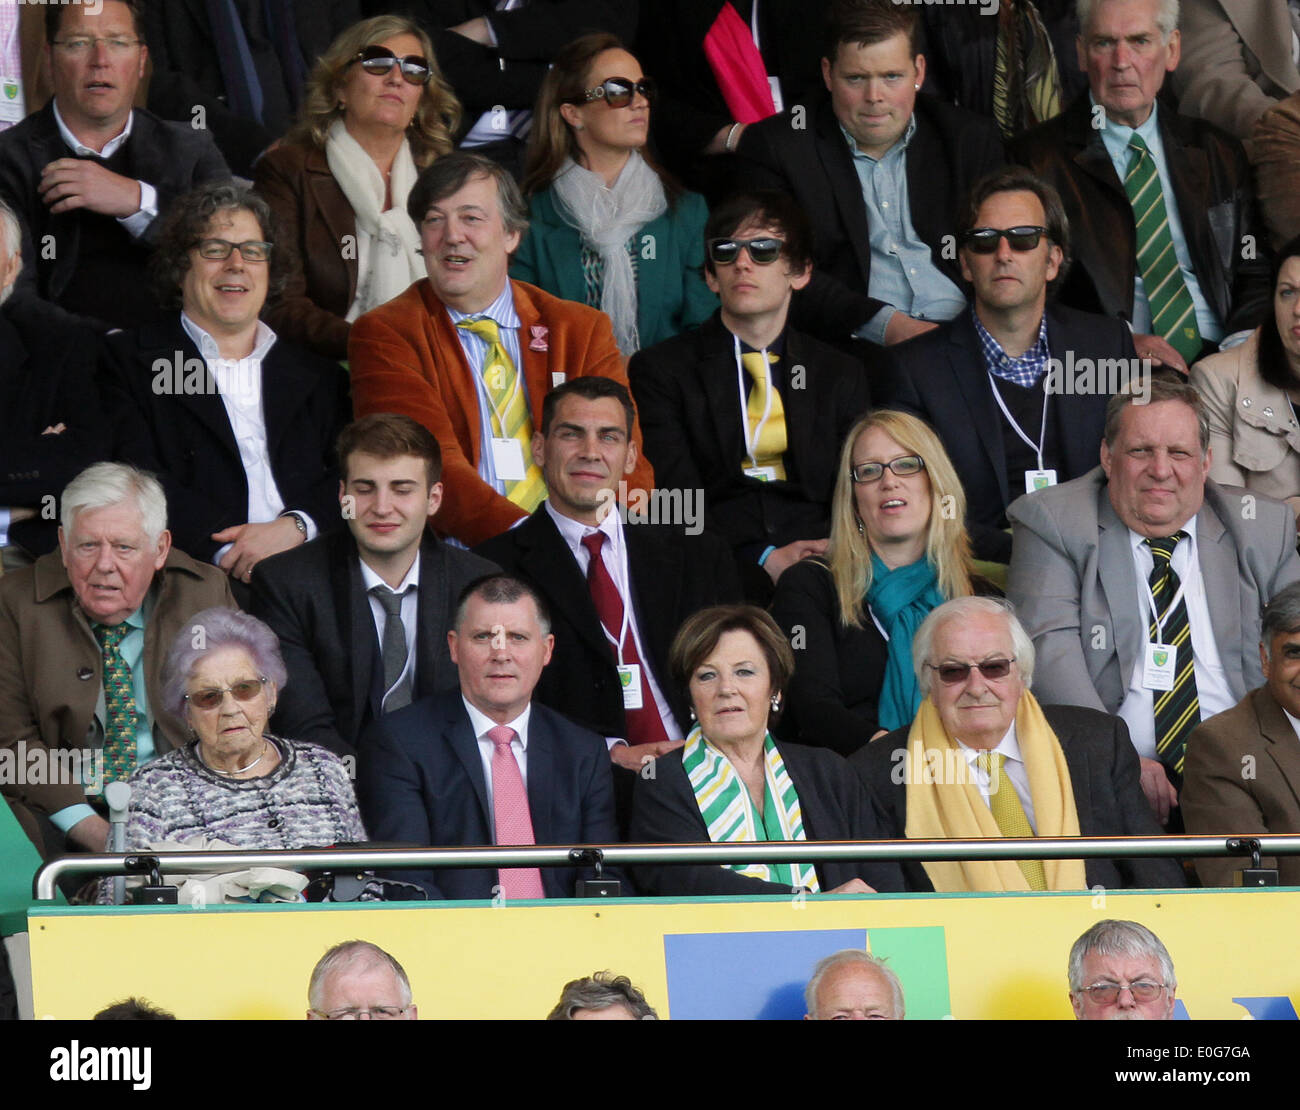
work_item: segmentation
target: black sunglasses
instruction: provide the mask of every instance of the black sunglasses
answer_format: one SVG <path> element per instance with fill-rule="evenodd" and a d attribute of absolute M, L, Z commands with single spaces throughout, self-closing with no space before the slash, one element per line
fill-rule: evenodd
<path fill-rule="evenodd" d="M 995 680 L 1006 678 L 1009 674 L 1014 657 L 1010 659 L 995 659 L 977 663 L 944 663 L 939 665 L 925 664 L 928 668 L 936 671 L 941 681 L 946 685 L 956 685 L 966 681 L 970 671 L 977 667 L 984 679 Z"/>
<path fill-rule="evenodd" d="M 652 99 L 657 91 L 654 79 L 644 76 L 640 81 L 634 82 L 626 78 L 614 77 L 608 79 L 596 87 L 584 90 L 581 94 L 567 98 L 563 102 L 569 104 L 582 104 L 596 100 L 603 100 L 610 108 L 623 108 L 631 103 L 634 95 L 640 95 L 648 101 Z"/>
<path fill-rule="evenodd" d="M 993 254 L 998 248 L 999 240 L 1004 237 L 1012 249 L 1019 252 L 1028 252 L 1038 247 L 1041 238 L 1048 230 L 1043 226 L 1018 226 L 1009 229 L 977 228 L 966 231 L 961 238 L 962 246 L 976 254 Z"/>
<path fill-rule="evenodd" d="M 747 250 L 752 261 L 760 265 L 768 265 L 778 260 L 784 247 L 784 240 L 772 237 L 763 237 L 749 240 L 724 238 L 709 240 L 708 249 L 710 260 L 717 265 L 730 265 L 736 261 L 742 248 Z"/>
<path fill-rule="evenodd" d="M 432 72 L 428 62 L 423 56 L 411 55 L 399 59 L 389 48 L 378 45 L 372 45 L 359 52 L 351 61 L 360 62 L 362 68 L 366 73 L 378 76 L 386 75 L 395 63 L 399 65 L 401 74 L 404 80 L 413 85 L 425 85 L 431 80 Z"/>

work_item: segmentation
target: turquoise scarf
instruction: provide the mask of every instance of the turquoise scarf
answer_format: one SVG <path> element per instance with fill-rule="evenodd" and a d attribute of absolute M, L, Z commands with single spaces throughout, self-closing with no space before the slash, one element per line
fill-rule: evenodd
<path fill-rule="evenodd" d="M 873 551 L 872 556 L 872 584 L 866 595 L 866 602 L 889 636 L 887 661 L 877 714 L 880 727 L 890 731 L 910 724 L 920 704 L 920 691 L 912 666 L 911 652 L 914 635 L 926 616 L 946 599 L 939 590 L 934 568 L 926 558 L 891 571 Z"/>

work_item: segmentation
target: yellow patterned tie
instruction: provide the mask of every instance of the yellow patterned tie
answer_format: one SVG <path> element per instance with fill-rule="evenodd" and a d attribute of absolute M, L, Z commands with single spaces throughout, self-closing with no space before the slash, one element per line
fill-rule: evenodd
<path fill-rule="evenodd" d="M 977 754 L 977 764 L 989 777 L 989 809 L 1003 835 L 1010 838 L 1029 838 L 1035 836 L 1013 784 L 1008 776 L 1002 774 L 1004 755 L 996 752 L 981 752 Z M 1042 860 L 1019 860 L 1018 865 L 1032 890 L 1048 890 Z"/>
<path fill-rule="evenodd" d="M 782 458 L 788 446 L 784 409 L 780 393 L 773 387 L 769 363 L 776 361 L 777 355 L 768 354 L 766 362 L 761 352 L 748 352 L 741 355 L 742 364 L 753 380 L 747 406 L 747 418 L 753 450 L 752 466 L 773 468 L 778 479 L 785 480 L 786 476 Z M 770 409 L 763 418 L 771 395 Z"/>
<path fill-rule="evenodd" d="M 483 377 L 491 403 L 490 421 L 494 437 L 514 439 L 519 442 L 526 470 L 522 480 L 505 480 L 506 495 L 510 501 L 530 513 L 540 505 L 547 492 L 543 475 L 532 459 L 533 427 L 521 383 L 512 359 L 502 343 L 497 323 L 488 317 L 460 321 L 456 326 L 475 334 L 487 345 L 483 366 Z"/>

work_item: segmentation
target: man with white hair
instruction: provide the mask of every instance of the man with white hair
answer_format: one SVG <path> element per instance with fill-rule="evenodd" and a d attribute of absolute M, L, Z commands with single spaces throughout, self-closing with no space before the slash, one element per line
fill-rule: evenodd
<path fill-rule="evenodd" d="M 816 964 L 805 990 L 806 1011 L 805 1020 L 903 1020 L 905 1015 L 904 995 L 901 981 L 885 961 L 859 949 L 844 949 L 823 958 Z"/>
<path fill-rule="evenodd" d="M 1165 946 L 1153 932 L 1135 921 L 1108 919 L 1095 924 L 1077 939 L 1070 952 L 1068 969 L 1071 1003 L 1077 1020 L 1171 1020 L 1175 1006 L 1176 980 L 1173 962 Z"/>
<path fill-rule="evenodd" d="M 313 970 L 309 985 L 309 1008 L 306 1015 L 309 1020 L 418 1020 L 418 1013 L 407 974 L 399 962 L 385 950 L 369 942 L 354 940 L 334 945 L 320 959 Z"/>
<path fill-rule="evenodd" d="M 1094 710 L 1070 706 L 1041 706 L 1030 692 L 1035 658 L 1032 642 L 1008 605 L 994 598 L 966 597 L 948 601 L 927 615 L 913 640 L 913 664 L 924 700 L 909 730 L 900 729 L 861 749 L 850 760 L 880 806 L 886 836 L 918 839 L 1136 836 L 1160 834 L 1139 784 L 1139 765 L 1123 720 Z M 947 891 L 1079 890 L 1086 888 L 1164 888 L 1185 886 L 1181 867 L 1174 859 L 1092 859 L 903 863 L 909 889 Z"/>
<path fill-rule="evenodd" d="M 99 852 L 105 845 L 109 830 L 97 792 L 104 782 L 126 778 L 140 763 L 186 742 L 187 731 L 180 719 L 160 707 L 161 671 L 168 647 L 191 615 L 212 606 L 235 607 L 223 572 L 199 563 L 171 546 L 164 493 L 155 479 L 122 463 L 98 463 L 78 475 L 63 492 L 58 552 L 50 552 L 30 567 L 0 577 L 0 749 L 13 749 L 14 765 L 25 773 L 7 776 L 2 789 L 14 807 L 33 810 L 45 838 L 45 852 L 59 855 L 68 845 Z"/>
<path fill-rule="evenodd" d="M 11 298 L 22 265 L 21 227 L 13 211 L 0 200 L 0 546 L 5 567 L 21 566 L 53 549 L 57 541 L 57 518 L 53 510 L 59 493 L 74 476 L 96 460 L 108 457 L 108 440 L 92 373 L 97 351 L 93 334 L 33 298 Z"/>

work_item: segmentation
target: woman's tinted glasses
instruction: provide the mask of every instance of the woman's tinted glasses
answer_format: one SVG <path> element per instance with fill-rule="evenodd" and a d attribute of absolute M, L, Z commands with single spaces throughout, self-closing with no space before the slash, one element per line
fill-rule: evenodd
<path fill-rule="evenodd" d="M 598 86 L 585 90 L 580 94 L 566 99 L 563 103 L 580 104 L 602 99 L 610 108 L 622 108 L 629 105 L 635 95 L 640 95 L 648 101 L 652 99 L 656 91 L 655 81 L 648 77 L 643 77 L 640 81 L 634 82 L 626 78 L 614 77 L 608 79 Z"/>
<path fill-rule="evenodd" d="M 413 85 L 425 85 L 430 81 L 432 74 L 428 61 L 423 56 L 413 55 L 399 58 L 388 48 L 373 44 L 359 52 L 352 60 L 360 62 L 362 68 L 366 73 L 378 76 L 386 75 L 395 63 L 399 65 L 401 74 L 404 80 Z"/>
<path fill-rule="evenodd" d="M 1036 248 L 1047 229 L 1041 226 L 1018 226 L 1009 229 L 983 228 L 976 228 L 966 231 L 961 238 L 961 245 L 975 254 L 993 254 L 998 248 L 999 240 L 1004 237 L 1012 249 L 1019 252 L 1027 252 Z"/>
<path fill-rule="evenodd" d="M 747 249 L 752 262 L 761 265 L 767 265 L 777 261 L 784 247 L 784 240 L 768 237 L 748 240 L 721 238 L 711 240 L 708 245 L 709 257 L 715 265 L 729 265 L 735 262 L 742 248 Z"/>
<path fill-rule="evenodd" d="M 881 480 L 886 467 L 897 476 L 904 477 L 916 474 L 925 468 L 924 460 L 919 456 L 910 455 L 898 457 L 885 464 L 877 462 L 867 462 L 851 467 L 850 475 L 855 484 L 868 484 Z"/>
<path fill-rule="evenodd" d="M 262 691 L 267 678 L 261 678 L 238 682 L 227 688 L 207 688 L 186 695 L 184 699 L 197 708 L 207 710 L 216 709 L 223 701 L 227 689 L 238 703 L 249 702 L 256 698 Z"/>
<path fill-rule="evenodd" d="M 926 662 L 926 666 L 937 672 L 940 681 L 949 686 L 965 682 L 971 670 L 977 667 L 984 679 L 993 680 L 1005 679 L 1009 674 L 1015 657 L 1008 659 L 991 659 L 976 664 L 970 663 L 944 663 L 936 666 Z"/>

